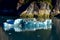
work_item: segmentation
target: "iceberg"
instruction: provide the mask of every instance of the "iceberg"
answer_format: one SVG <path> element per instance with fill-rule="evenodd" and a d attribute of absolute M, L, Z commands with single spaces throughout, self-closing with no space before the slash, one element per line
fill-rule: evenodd
<path fill-rule="evenodd" d="M 13 26 L 14 24 L 14 30 L 18 32 L 22 31 L 21 30 L 22 25 L 21 27 L 21 25 L 22 19 L 17 19 L 15 20 Z"/>
<path fill-rule="evenodd" d="M 7 31 L 13 29 L 15 30 L 15 32 L 28 31 L 34 31 L 40 29 L 49 29 L 50 28 L 51 30 L 52 26 L 51 23 L 52 25 L 52 20 L 50 19 L 46 19 L 44 22 L 38 21 L 35 19 L 18 19 L 14 20 L 8 20 L 2 24 L 4 25 L 4 30 Z"/>

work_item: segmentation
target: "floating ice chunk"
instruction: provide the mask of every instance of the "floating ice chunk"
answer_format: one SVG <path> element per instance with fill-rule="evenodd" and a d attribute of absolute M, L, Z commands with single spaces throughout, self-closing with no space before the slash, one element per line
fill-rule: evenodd
<path fill-rule="evenodd" d="M 14 24 L 14 20 L 7 20 L 6 22 L 9 24 Z"/>
<path fill-rule="evenodd" d="M 9 19 L 7 20 L 5 21 L 7 22 L 12 21 L 14 20 Z"/>
<path fill-rule="evenodd" d="M 22 19 L 16 19 L 14 22 L 14 29 L 17 30 L 16 28 L 21 28 L 21 23 Z"/>
<path fill-rule="evenodd" d="M 9 29 L 8 28 L 7 25 L 9 24 L 5 23 L 4 24 L 4 29 L 5 31 Z"/>
<path fill-rule="evenodd" d="M 23 20 L 21 19 L 16 19 L 14 23 L 14 25 L 17 24 L 21 24 L 19 23 Z"/>
<path fill-rule="evenodd" d="M 43 22 L 38 21 L 35 19 L 31 20 L 33 19 L 29 20 L 31 19 L 28 20 L 24 19 L 16 19 L 15 21 L 13 20 L 7 20 L 7 22 L 4 22 L 4 29 L 5 31 L 9 30 L 13 28 L 15 31 L 15 32 L 26 31 L 34 31 L 38 29 L 46 29 L 51 28 L 51 26 L 52 20 L 48 19 L 47 19 Z"/>
<path fill-rule="evenodd" d="M 36 29 L 37 28 L 32 29 L 35 31 Z"/>
<path fill-rule="evenodd" d="M 45 25 L 44 22 L 40 22 L 39 25 L 39 29 L 44 29 Z"/>
<path fill-rule="evenodd" d="M 35 26 L 36 24 L 36 27 L 34 28 L 38 29 L 39 27 L 39 22 L 36 22 Z"/>
<path fill-rule="evenodd" d="M 36 24 L 36 22 L 33 23 Z"/>
<path fill-rule="evenodd" d="M 31 29 L 34 29 L 35 27 L 36 22 L 35 24 L 34 21 L 31 21 Z"/>
<path fill-rule="evenodd" d="M 5 21 L 8 22 L 12 20 L 10 20 Z"/>
<path fill-rule="evenodd" d="M 35 17 L 33 20 L 33 21 L 37 21 Z"/>
<path fill-rule="evenodd" d="M 51 27 L 52 23 L 52 20 L 47 20 L 47 24 L 48 28 L 52 28 L 52 25 Z"/>
<path fill-rule="evenodd" d="M 17 27 L 16 27 L 14 28 L 15 32 L 21 32 L 23 30 Z"/>
<path fill-rule="evenodd" d="M 22 19 L 16 19 L 14 23 L 14 28 L 15 32 L 19 32 L 22 31 L 21 26 L 22 28 L 21 23 Z"/>
<path fill-rule="evenodd" d="M 44 21 L 44 29 L 47 29 L 47 21 Z"/>
<path fill-rule="evenodd" d="M 4 29 L 5 31 L 9 30 L 13 28 L 13 24 L 9 24 L 5 22 L 4 25 Z"/>

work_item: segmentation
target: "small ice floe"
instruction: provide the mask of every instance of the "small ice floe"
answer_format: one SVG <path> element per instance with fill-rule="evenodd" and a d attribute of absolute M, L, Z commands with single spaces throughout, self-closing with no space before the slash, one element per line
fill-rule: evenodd
<path fill-rule="evenodd" d="M 23 30 L 21 29 L 17 27 L 18 28 L 14 28 L 15 32 L 21 32 Z"/>
<path fill-rule="evenodd" d="M 13 24 L 8 24 L 6 21 L 4 24 L 4 29 L 5 31 L 9 30 L 13 28 Z"/>

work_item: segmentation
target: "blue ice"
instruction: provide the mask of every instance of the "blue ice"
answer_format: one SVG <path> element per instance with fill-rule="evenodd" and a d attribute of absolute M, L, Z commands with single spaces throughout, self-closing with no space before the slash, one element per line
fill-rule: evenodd
<path fill-rule="evenodd" d="M 51 19 L 47 19 L 43 22 L 37 21 L 37 20 L 33 18 L 34 19 L 30 19 L 26 21 L 26 19 L 20 19 L 12 20 L 8 20 L 2 24 L 4 24 L 4 30 L 7 31 L 13 29 L 16 31 L 14 32 L 26 31 L 34 31 L 38 29 L 45 29 L 52 28 L 51 23 L 52 25 L 52 20 Z"/>

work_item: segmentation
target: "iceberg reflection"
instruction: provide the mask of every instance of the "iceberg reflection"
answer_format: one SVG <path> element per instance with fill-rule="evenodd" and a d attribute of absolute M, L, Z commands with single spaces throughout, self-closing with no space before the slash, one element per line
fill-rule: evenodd
<path fill-rule="evenodd" d="M 3 23 L 4 27 L 4 30 L 7 31 L 13 29 L 16 31 L 14 32 L 26 31 L 34 31 L 40 29 L 51 29 L 52 27 L 51 23 L 52 25 L 52 20 L 50 19 L 46 19 L 44 22 L 38 21 L 34 18 L 32 19 L 18 19 L 11 21 L 13 20 L 7 20 L 7 21 Z"/>

